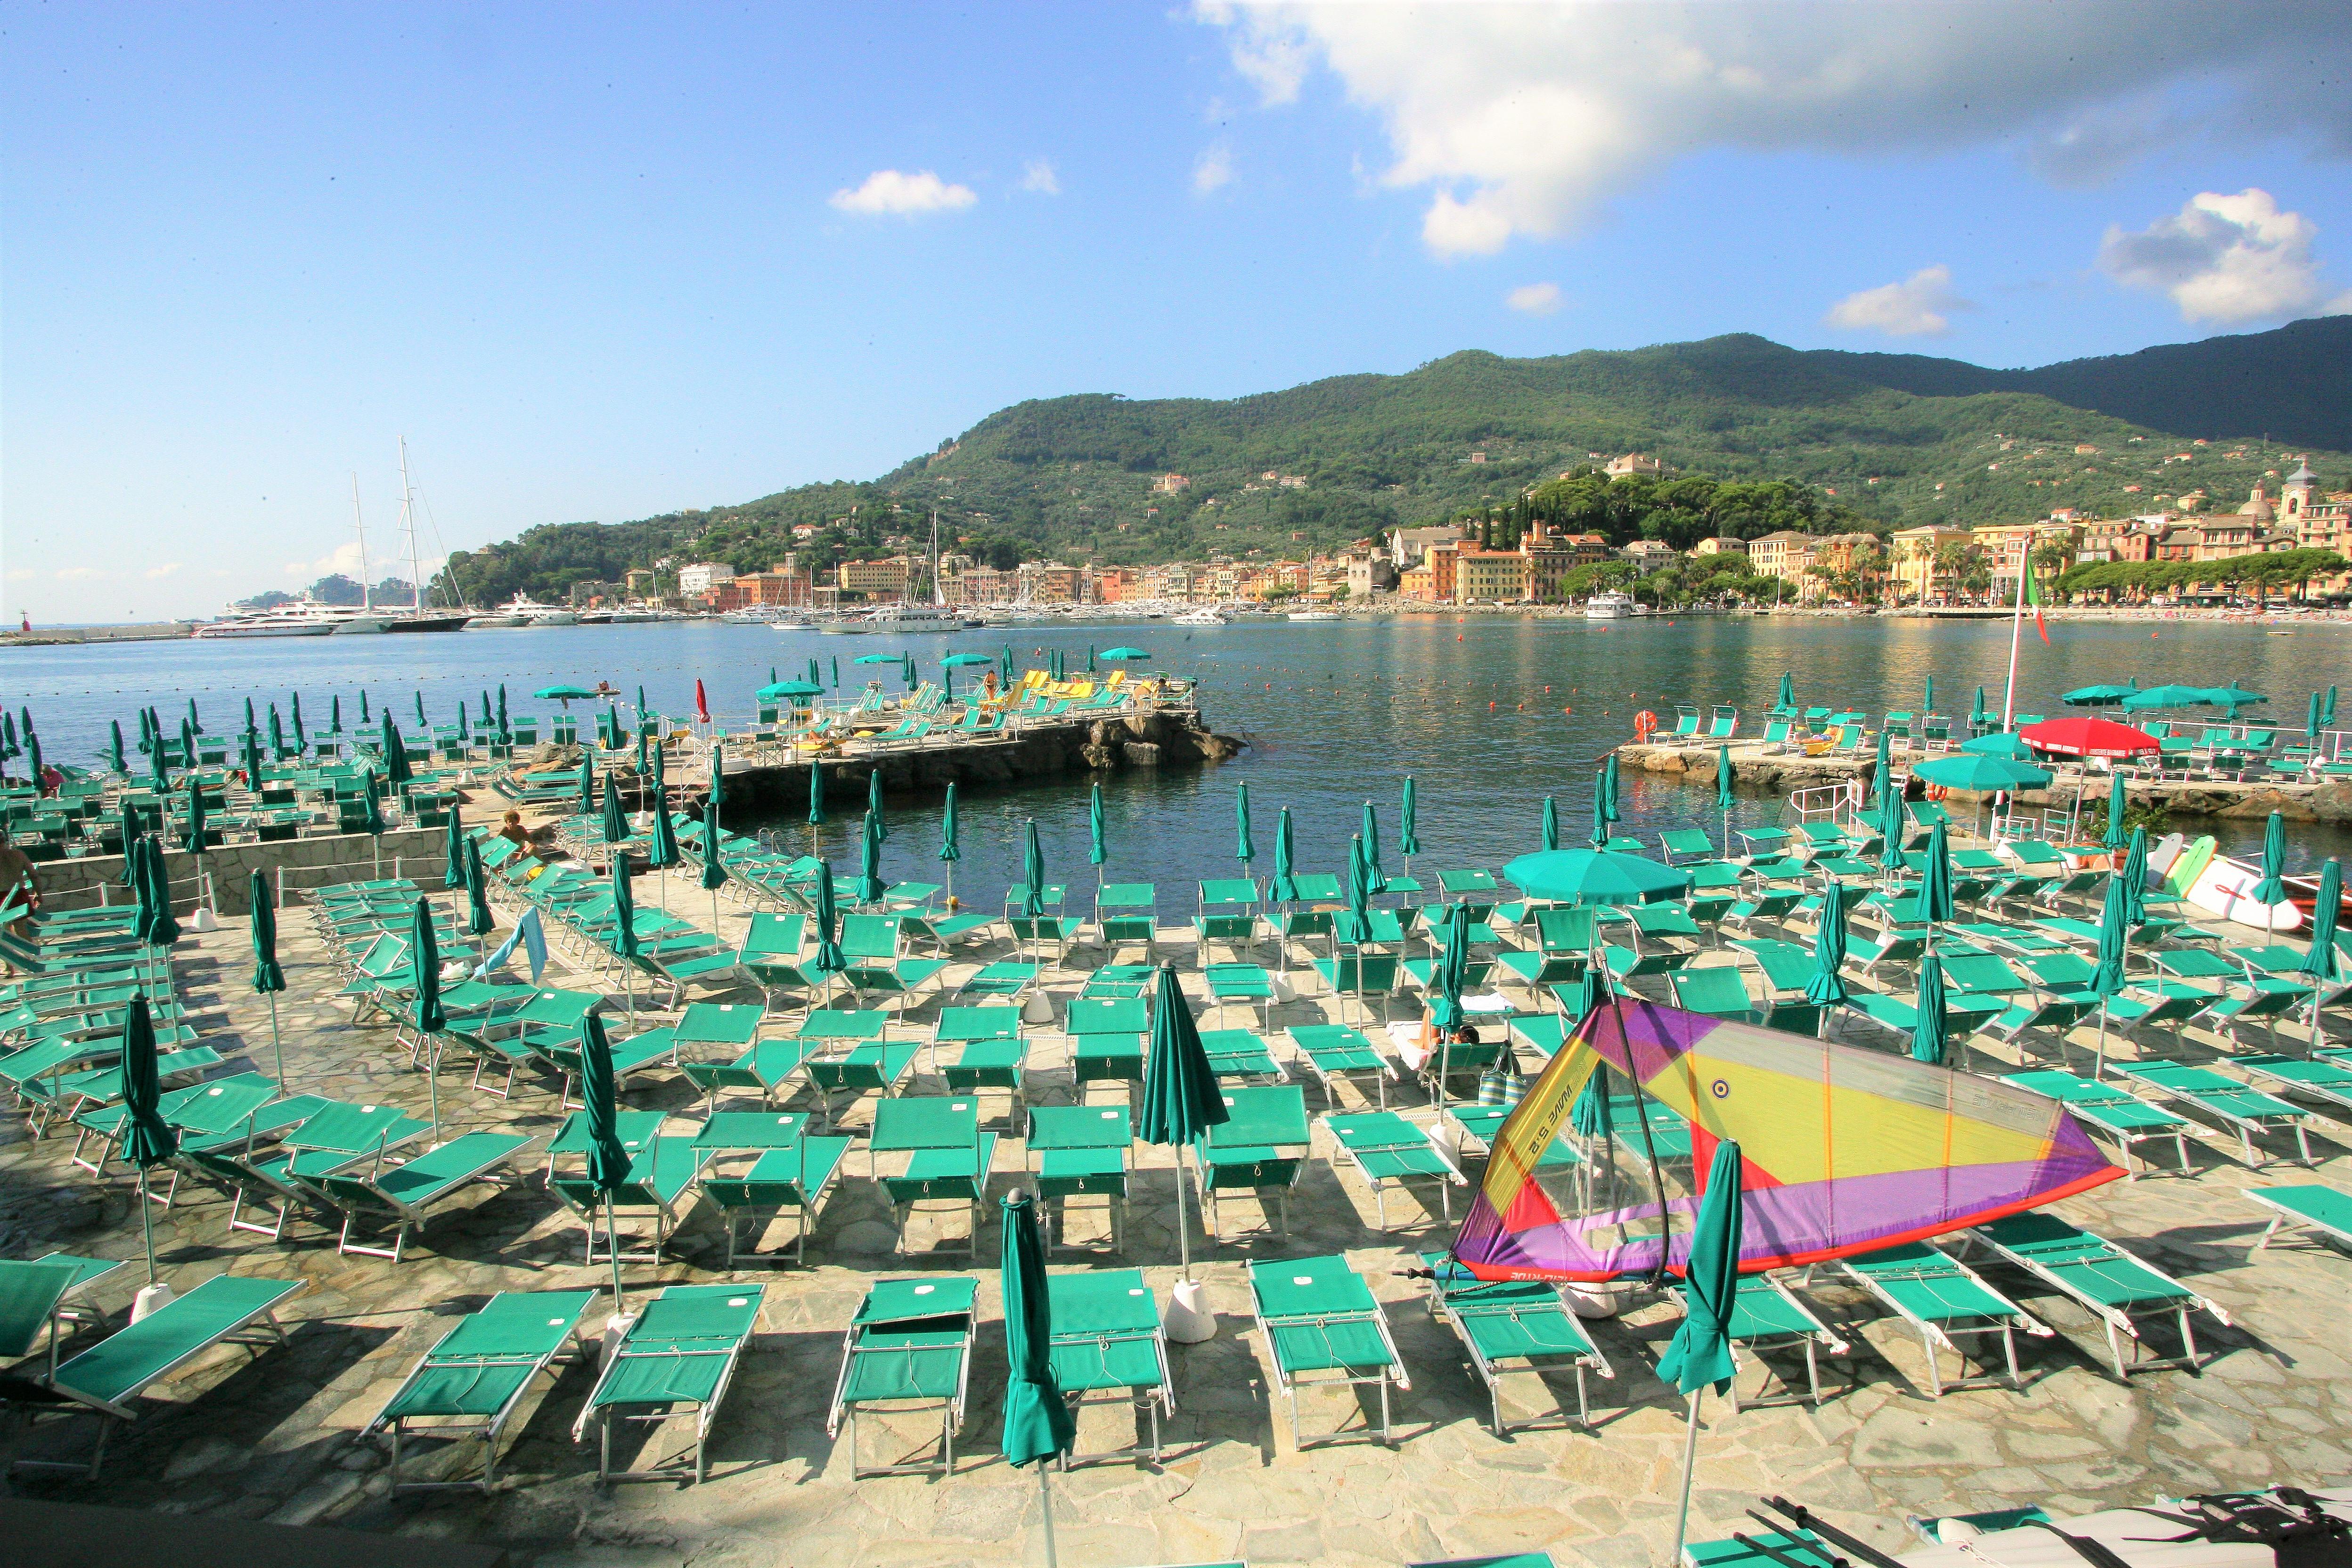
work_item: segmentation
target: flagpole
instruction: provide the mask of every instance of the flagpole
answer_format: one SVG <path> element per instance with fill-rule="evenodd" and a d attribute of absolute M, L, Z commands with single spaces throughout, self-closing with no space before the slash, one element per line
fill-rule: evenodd
<path fill-rule="evenodd" d="M 2014 708 L 2014 690 L 2021 637 L 2022 611 L 2025 605 L 2027 577 L 2032 568 L 2032 539 L 2029 534 L 2021 563 L 2012 621 L 2012 636 L 2004 695 L 2002 729 L 2005 733 L 2013 728 Z"/>

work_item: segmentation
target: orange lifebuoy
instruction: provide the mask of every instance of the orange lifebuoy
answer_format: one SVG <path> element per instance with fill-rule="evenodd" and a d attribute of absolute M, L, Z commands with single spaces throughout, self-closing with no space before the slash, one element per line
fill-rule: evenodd
<path fill-rule="evenodd" d="M 1926 798 L 1931 801 L 1943 801 L 1947 795 L 1947 790 L 1945 786 L 1935 784 L 1927 784 L 1925 790 Z"/>
<path fill-rule="evenodd" d="M 1634 730 L 1638 739 L 1645 740 L 1657 729 L 1658 720 L 1654 711 L 1643 710 L 1637 713 L 1634 720 Z"/>

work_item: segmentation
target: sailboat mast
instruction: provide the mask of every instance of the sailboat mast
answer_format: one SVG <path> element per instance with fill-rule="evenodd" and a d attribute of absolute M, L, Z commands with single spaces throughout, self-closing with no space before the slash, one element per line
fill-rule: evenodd
<path fill-rule="evenodd" d="M 399 438 L 400 464 L 402 481 L 402 520 L 406 531 L 411 569 L 413 610 L 421 618 L 423 610 L 423 588 L 404 436 Z"/>
<path fill-rule="evenodd" d="M 944 608 L 948 604 L 940 578 L 940 559 L 938 514 L 935 507 L 930 515 L 929 571 L 934 606 Z"/>
<path fill-rule="evenodd" d="M 372 607 L 372 586 L 369 581 L 371 574 L 367 559 L 363 519 L 362 511 L 358 474 L 354 471 L 352 476 L 354 505 L 354 524 L 358 545 L 363 611 Z"/>

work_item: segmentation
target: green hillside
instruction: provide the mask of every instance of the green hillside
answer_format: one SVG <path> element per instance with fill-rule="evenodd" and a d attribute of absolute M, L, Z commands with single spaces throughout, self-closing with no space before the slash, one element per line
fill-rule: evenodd
<path fill-rule="evenodd" d="M 1822 530 L 2026 519 L 2060 506 L 2121 515 L 2196 489 L 2233 508 L 2251 486 L 2305 451 L 2329 489 L 2352 484 L 2352 462 L 2339 451 L 2263 442 L 2263 428 L 2345 429 L 2343 363 L 2352 363 L 2352 321 L 2340 319 L 2032 371 L 2003 372 L 1918 356 L 1795 351 L 1752 335 L 1531 360 L 1462 352 L 1401 375 L 1353 374 L 1226 402 L 1079 395 L 1019 404 L 986 417 L 957 440 L 867 483 L 808 486 L 709 512 L 682 512 L 623 525 L 553 524 L 453 563 L 469 598 L 479 604 L 523 588 L 543 596 L 666 556 L 730 559 L 739 569 L 761 569 L 791 549 L 793 524 L 818 524 L 819 538 L 798 548 L 812 565 L 898 549 L 937 507 L 946 533 L 998 560 L 1050 555 L 1116 563 L 1334 547 L 1392 523 L 1434 521 L 1516 499 L 1524 489 L 1607 456 L 1640 449 L 1684 474 L 1727 481 L 1742 499 L 1723 529 L 1745 535 L 1796 521 Z M 1181 494 L 1152 494 L 1152 479 L 1173 471 L 1192 481 Z M 1659 531 L 1635 510 L 1612 525 Z"/>

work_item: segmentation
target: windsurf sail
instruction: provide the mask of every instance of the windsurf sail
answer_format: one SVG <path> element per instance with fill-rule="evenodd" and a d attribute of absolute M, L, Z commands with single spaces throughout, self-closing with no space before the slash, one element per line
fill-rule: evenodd
<path fill-rule="evenodd" d="M 1729 1138 L 1741 1147 L 1745 1211 L 1740 1268 L 1746 1272 L 1817 1262 L 1933 1237 L 2057 1201 L 2121 1177 L 2058 1102 L 2018 1089 L 1895 1056 L 1710 1017 L 1626 996 L 1594 1006 L 1569 1037 L 1496 1136 L 1484 1181 L 1452 1248 L 1455 1258 L 1480 1279 L 1597 1280 L 1681 1268 L 1716 1143 Z M 1605 1063 L 1637 1087 L 1642 1102 L 1581 1167 L 1545 1160 L 1592 1074 Z"/>

